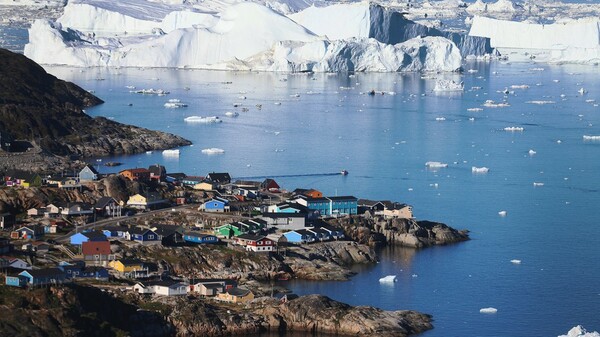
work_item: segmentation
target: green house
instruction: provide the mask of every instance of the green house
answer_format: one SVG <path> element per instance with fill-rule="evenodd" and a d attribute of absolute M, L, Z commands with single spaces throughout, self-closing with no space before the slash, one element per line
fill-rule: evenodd
<path fill-rule="evenodd" d="M 243 234 L 247 233 L 247 229 L 245 226 L 241 226 L 240 224 L 236 222 L 237 223 L 226 224 L 215 228 L 215 235 L 224 237 L 229 238 Z"/>

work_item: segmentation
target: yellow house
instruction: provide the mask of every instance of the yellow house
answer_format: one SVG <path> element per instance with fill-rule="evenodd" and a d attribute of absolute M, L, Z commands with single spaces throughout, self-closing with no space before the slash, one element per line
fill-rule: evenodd
<path fill-rule="evenodd" d="M 215 189 L 215 185 L 210 183 L 205 182 L 201 182 L 193 186 L 193 189 L 197 190 L 210 191 L 214 190 Z"/>
<path fill-rule="evenodd" d="M 226 292 L 217 294 L 217 299 L 225 302 L 234 303 L 242 303 L 250 301 L 254 299 L 254 295 L 251 291 L 247 289 L 237 288 L 229 288 Z"/>
<path fill-rule="evenodd" d="M 150 192 L 145 195 L 136 194 L 128 198 L 127 205 L 130 207 L 140 209 L 146 209 L 150 208 L 154 205 L 166 202 L 166 200 L 162 198 L 160 194 L 156 192 Z"/>
<path fill-rule="evenodd" d="M 120 259 L 122 260 L 117 260 L 109 262 L 109 267 L 110 267 L 122 273 L 127 273 L 135 271 L 140 271 L 144 269 L 143 262 L 139 260 L 135 259 Z"/>

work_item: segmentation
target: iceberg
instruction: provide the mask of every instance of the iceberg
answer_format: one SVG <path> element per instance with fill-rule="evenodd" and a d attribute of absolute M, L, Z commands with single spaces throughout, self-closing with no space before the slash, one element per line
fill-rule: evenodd
<path fill-rule="evenodd" d="M 235 117 L 239 116 L 239 113 L 235 112 L 227 111 L 226 113 L 225 111 L 225 116 L 230 117 Z"/>
<path fill-rule="evenodd" d="M 497 309 L 492 307 L 487 307 L 489 308 L 484 308 L 480 309 L 480 313 L 487 314 L 496 314 L 498 310 Z"/>
<path fill-rule="evenodd" d="M 433 91 L 438 92 L 448 92 L 463 91 L 464 89 L 464 84 L 461 80 L 461 82 L 457 82 L 453 80 L 437 79 Z"/>
<path fill-rule="evenodd" d="M 499 211 L 498 214 L 502 217 L 506 216 L 507 215 L 507 211 L 501 210 L 503 211 Z"/>
<path fill-rule="evenodd" d="M 163 105 L 166 108 L 180 108 L 189 106 L 187 104 L 183 103 L 178 99 L 171 99 Z"/>
<path fill-rule="evenodd" d="M 472 168 L 472 172 L 475 173 L 487 173 L 489 172 L 489 168 L 487 167 L 477 167 L 473 166 Z"/>
<path fill-rule="evenodd" d="M 184 121 L 190 123 L 198 123 L 209 124 L 216 123 L 220 123 L 223 121 L 216 116 L 201 117 L 203 116 L 190 116 L 185 118 L 184 117 Z"/>
<path fill-rule="evenodd" d="M 160 26 L 168 15 L 158 9 L 145 16 L 142 11 L 126 14 L 153 23 L 149 25 L 132 23 L 124 19 L 111 19 L 114 15 L 80 6 L 72 6 L 75 13 L 79 7 L 82 17 L 90 21 L 97 19 L 104 22 L 83 27 L 87 23 L 78 21 L 70 14 L 55 22 L 47 20 L 35 20 L 29 30 L 29 42 L 23 51 L 26 56 L 39 63 L 86 67 L 152 67 L 299 72 L 304 71 L 334 72 L 347 71 L 426 71 L 435 72 L 460 70 L 462 61 L 461 52 L 455 43 L 439 34 L 422 34 L 410 34 L 401 39 L 389 39 L 390 29 L 379 34 L 379 40 L 364 34 L 337 40 L 318 35 L 287 17 L 259 4 L 244 2 L 227 6 L 219 13 L 189 14 L 190 18 L 183 18 L 171 27 Z M 115 27 L 117 20 L 139 35 L 96 34 L 96 30 Z M 72 29 L 71 24 L 87 31 Z M 127 0 L 132 3 L 145 2 L 138 0 Z M 150 26 L 154 27 L 151 32 L 146 32 Z"/>
<path fill-rule="evenodd" d="M 592 332 L 588 332 L 583 326 L 579 325 L 570 329 L 566 335 L 557 336 L 560 337 L 600 337 L 600 333 L 596 332 L 597 331 Z"/>
<path fill-rule="evenodd" d="M 208 149 L 203 149 L 200 151 L 204 154 L 212 155 L 215 154 L 221 154 L 225 153 L 225 150 L 218 148 L 206 148 Z"/>
<path fill-rule="evenodd" d="M 447 165 L 449 164 L 436 161 L 429 161 L 424 164 L 429 168 L 445 168 L 449 166 Z"/>
<path fill-rule="evenodd" d="M 162 89 L 155 89 L 149 88 L 151 89 L 147 89 L 133 90 L 129 92 L 146 95 L 156 95 L 163 96 L 169 94 L 170 94 L 170 92 Z"/>
<path fill-rule="evenodd" d="M 518 259 L 514 259 L 509 261 L 513 264 L 521 264 L 522 261 Z"/>
<path fill-rule="evenodd" d="M 524 129 L 523 127 L 509 126 L 511 127 L 506 127 L 505 126 L 504 131 L 513 132 L 520 132 L 524 131 Z"/>
<path fill-rule="evenodd" d="M 379 282 L 384 283 L 392 283 L 397 281 L 396 279 L 396 275 L 389 275 L 379 279 Z"/>
<path fill-rule="evenodd" d="M 583 135 L 583 140 L 586 141 L 600 141 L 600 135 Z"/>
<path fill-rule="evenodd" d="M 179 156 L 180 153 L 178 149 L 173 149 L 171 150 L 166 150 L 162 151 L 163 156 Z"/>
<path fill-rule="evenodd" d="M 532 156 L 538 153 L 534 150 L 532 149 L 531 148 L 528 152 L 529 155 Z"/>

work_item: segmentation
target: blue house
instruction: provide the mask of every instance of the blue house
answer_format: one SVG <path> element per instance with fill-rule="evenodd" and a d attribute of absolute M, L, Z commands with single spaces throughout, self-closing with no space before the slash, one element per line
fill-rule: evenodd
<path fill-rule="evenodd" d="M 196 232 L 185 232 L 183 237 L 186 242 L 201 244 L 219 243 L 217 242 L 219 241 L 216 236 L 207 234 L 203 234 Z"/>
<path fill-rule="evenodd" d="M 106 227 L 100 231 L 108 238 L 124 238 L 129 230 L 129 228 L 127 227 Z"/>
<path fill-rule="evenodd" d="M 102 267 L 86 267 L 82 261 L 78 261 L 73 263 L 61 262 L 58 267 L 60 269 L 65 273 L 67 279 L 85 278 L 90 279 L 104 280 L 108 280 L 109 274 L 107 269 Z"/>
<path fill-rule="evenodd" d="M 297 229 L 299 230 L 290 231 L 282 234 L 286 237 L 286 238 L 288 242 L 295 243 L 307 243 L 316 241 L 316 239 L 315 234 L 308 231 L 304 229 Z"/>
<path fill-rule="evenodd" d="M 25 278 L 28 286 L 34 286 L 50 284 L 60 284 L 66 282 L 66 275 L 63 271 L 58 268 L 43 268 L 45 269 L 27 270 L 23 271 L 18 275 Z"/>
<path fill-rule="evenodd" d="M 24 277 L 17 275 L 6 275 L 5 282 L 6 285 L 9 286 L 19 287 L 23 287 L 27 284 L 27 279 Z"/>
<path fill-rule="evenodd" d="M 73 245 L 81 245 L 85 242 L 93 241 L 91 242 L 106 241 L 107 237 L 103 232 L 99 231 L 89 231 L 91 232 L 87 232 L 77 233 L 75 234 L 70 237 L 70 243 Z"/>
<path fill-rule="evenodd" d="M 78 174 L 80 182 L 81 181 L 94 181 L 98 179 L 99 174 L 95 168 L 94 170 L 94 167 L 90 165 L 86 165 Z"/>
<path fill-rule="evenodd" d="M 158 234 L 152 230 L 148 228 L 142 228 L 136 227 L 138 228 L 133 228 L 128 231 L 130 240 L 135 241 L 142 243 L 150 243 L 160 241 L 160 238 Z"/>
<path fill-rule="evenodd" d="M 325 197 L 321 198 L 307 199 L 307 205 L 309 209 L 316 211 L 322 216 L 350 215 L 357 214 L 357 203 L 358 199 L 352 196 L 337 196 L 335 197 Z"/>
<path fill-rule="evenodd" d="M 229 201 L 225 199 L 217 197 L 214 198 L 209 200 L 204 203 L 201 207 L 204 211 L 209 212 L 227 212 L 230 210 L 229 205 Z"/>

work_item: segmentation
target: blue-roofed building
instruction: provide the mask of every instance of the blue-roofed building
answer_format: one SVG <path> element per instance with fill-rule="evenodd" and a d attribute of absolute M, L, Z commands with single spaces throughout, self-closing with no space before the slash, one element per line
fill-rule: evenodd
<path fill-rule="evenodd" d="M 133 228 L 128 231 L 129 237 L 130 240 L 135 241 L 142 243 L 151 243 L 160 242 L 160 238 L 158 234 L 152 230 L 148 228 L 141 228 Z"/>
<path fill-rule="evenodd" d="M 219 239 L 214 235 L 207 234 L 203 234 L 198 232 L 185 232 L 183 237 L 186 242 L 192 243 L 203 244 L 218 243 Z"/>
<path fill-rule="evenodd" d="M 207 212 L 228 212 L 230 209 L 229 205 L 229 201 L 225 199 L 217 197 L 211 199 L 206 201 L 203 205 L 200 206 L 201 210 L 203 210 Z"/>
<path fill-rule="evenodd" d="M 304 229 L 297 229 L 299 230 L 288 231 L 290 232 L 283 233 L 288 242 L 293 243 L 304 243 L 315 242 L 316 240 L 315 234 Z"/>
<path fill-rule="evenodd" d="M 107 237 L 103 232 L 99 231 L 89 231 L 91 232 L 87 232 L 77 233 L 75 234 L 70 237 L 70 243 L 73 245 L 81 245 L 85 242 L 89 242 L 90 241 L 94 242 L 101 241 L 106 241 Z"/>
<path fill-rule="evenodd" d="M 307 207 L 312 210 L 316 211 L 322 216 L 354 215 L 357 214 L 357 203 L 358 199 L 352 196 L 336 196 L 334 197 L 327 197 L 311 199 L 307 199 Z"/>

